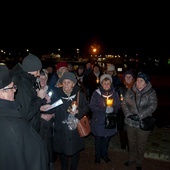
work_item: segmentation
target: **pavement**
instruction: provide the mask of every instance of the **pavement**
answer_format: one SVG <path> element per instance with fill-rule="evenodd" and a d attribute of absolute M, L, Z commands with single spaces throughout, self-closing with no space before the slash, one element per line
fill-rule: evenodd
<path fill-rule="evenodd" d="M 109 151 L 109 157 L 111 158 L 112 162 L 107 164 L 108 163 L 103 162 L 102 161 L 100 165 L 96 165 L 94 162 L 94 140 L 92 135 L 91 134 L 85 138 L 86 145 L 85 150 L 82 151 L 80 157 L 80 161 L 78 170 L 134 170 L 136 169 L 135 164 L 128 167 L 126 167 L 122 164 L 127 160 L 128 156 L 128 151 L 126 150 L 122 150 L 120 146 L 119 137 L 119 133 L 118 133 L 114 136 L 113 136 L 110 142 Z M 144 158 L 143 166 L 143 170 L 170 170 L 170 125 L 162 127 L 155 127 L 154 131 L 151 132 L 148 139 L 147 146 Z M 60 164 L 58 158 L 55 165 L 56 169 L 56 170 L 60 170 Z"/>

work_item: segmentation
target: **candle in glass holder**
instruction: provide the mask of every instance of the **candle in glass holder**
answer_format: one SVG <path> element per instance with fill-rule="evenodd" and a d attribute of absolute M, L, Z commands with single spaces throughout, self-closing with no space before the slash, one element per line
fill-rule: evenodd
<path fill-rule="evenodd" d="M 75 111 L 77 108 L 77 102 L 75 101 L 73 101 L 71 107 L 72 107 L 72 111 Z"/>
<path fill-rule="evenodd" d="M 106 101 L 106 105 L 111 107 L 112 105 L 113 107 L 113 101 L 115 100 L 107 98 Z"/>

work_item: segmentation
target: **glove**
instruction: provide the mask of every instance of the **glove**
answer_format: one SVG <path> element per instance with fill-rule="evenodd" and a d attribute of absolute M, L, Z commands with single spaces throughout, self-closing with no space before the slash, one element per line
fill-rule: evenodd
<path fill-rule="evenodd" d="M 110 106 L 107 106 L 106 109 L 106 113 L 112 113 L 114 110 L 114 108 Z"/>
<path fill-rule="evenodd" d="M 126 118 L 129 118 L 135 121 L 139 121 L 139 116 L 136 114 L 132 114 L 134 115 L 130 115 Z"/>

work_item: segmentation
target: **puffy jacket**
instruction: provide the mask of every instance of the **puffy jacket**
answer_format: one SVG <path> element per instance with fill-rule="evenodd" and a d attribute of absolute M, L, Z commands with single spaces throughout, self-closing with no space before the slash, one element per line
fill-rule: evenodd
<path fill-rule="evenodd" d="M 145 87 L 145 88 L 140 91 L 136 88 L 136 82 L 131 89 L 127 91 L 126 96 L 125 94 L 124 99 L 122 102 L 122 106 L 123 112 L 125 116 L 125 123 L 130 126 L 134 127 L 139 128 L 139 121 L 135 121 L 130 119 L 131 118 L 127 118 L 129 115 L 136 114 L 138 115 L 140 120 L 148 116 L 152 116 L 157 107 L 157 97 L 156 92 L 153 88 L 150 82 L 148 82 L 148 83 Z"/>

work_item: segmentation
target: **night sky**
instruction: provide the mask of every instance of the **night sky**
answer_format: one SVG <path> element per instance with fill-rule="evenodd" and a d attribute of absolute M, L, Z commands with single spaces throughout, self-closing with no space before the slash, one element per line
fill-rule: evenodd
<path fill-rule="evenodd" d="M 30 47 L 43 49 L 62 48 L 80 48 L 94 44 L 102 46 L 103 48 L 132 49 L 141 49 L 155 51 L 162 51 L 162 49 L 166 51 L 169 47 L 170 32 L 169 23 L 169 13 L 166 9 L 166 5 L 162 6 L 161 12 L 157 7 L 161 8 L 161 4 L 132 4 L 117 4 L 102 2 L 104 3 L 80 3 L 80 4 L 72 2 L 52 3 L 49 2 L 38 4 L 31 3 L 17 4 L 13 2 L 13 4 L 2 6 L 3 10 L 0 17 L 1 21 L 1 27 L 0 31 L 1 41 L 1 47 L 14 47 L 18 48 L 21 47 L 30 48 Z"/>

